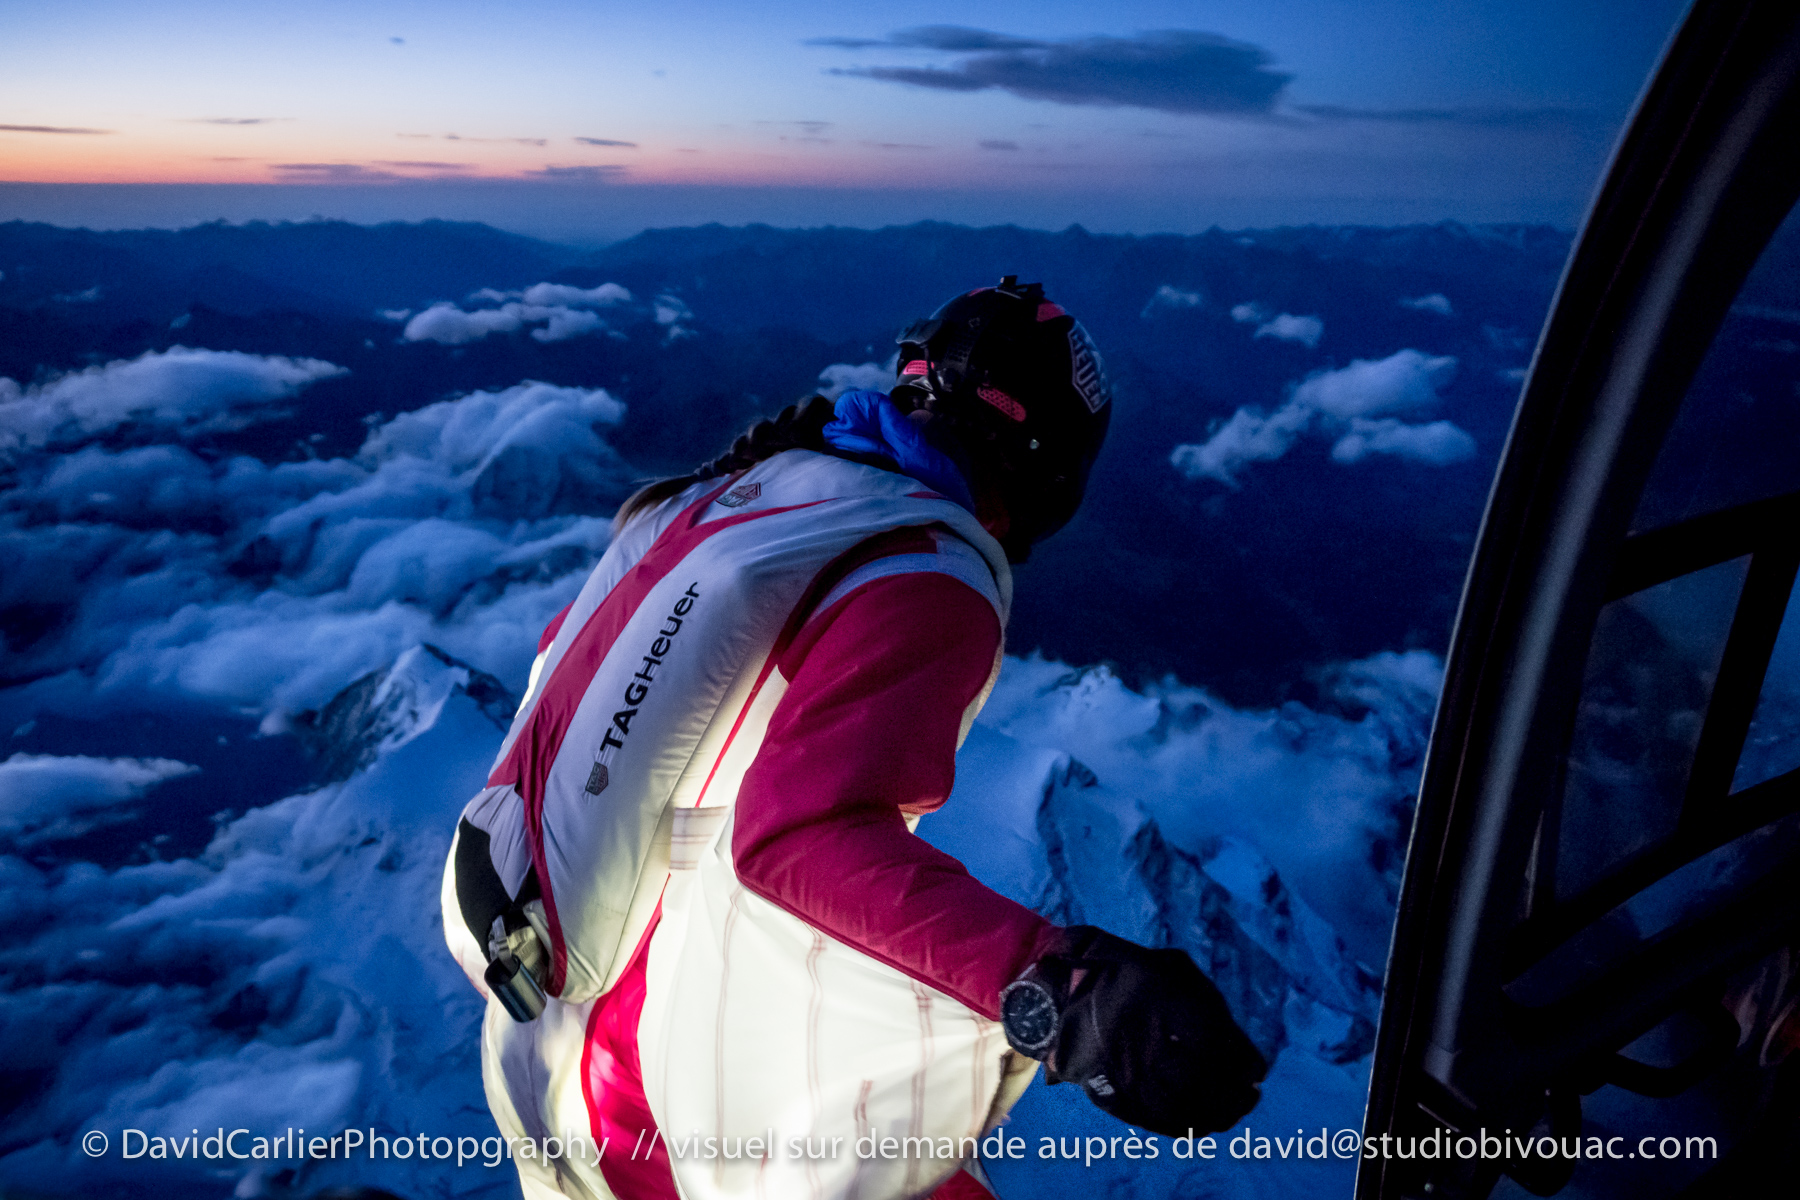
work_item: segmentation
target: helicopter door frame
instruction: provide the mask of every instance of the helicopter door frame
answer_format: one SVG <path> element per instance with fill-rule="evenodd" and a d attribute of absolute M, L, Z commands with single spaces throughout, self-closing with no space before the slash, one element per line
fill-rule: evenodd
<path fill-rule="evenodd" d="M 1589 646 L 1603 604 L 1646 586 L 1759 546 L 1757 531 L 1800 514 L 1792 497 L 1627 538 L 1634 510 L 1677 409 L 1747 273 L 1800 194 L 1800 14 L 1789 0 L 1699 0 L 1669 45 L 1619 144 L 1565 271 L 1523 390 L 1464 587 L 1425 765 L 1389 961 L 1363 1135 L 1524 1130 L 1547 1118 L 1552 1132 L 1579 1130 L 1579 1090 L 1591 1090 L 1619 1048 L 1666 1018 L 1684 999 L 1800 920 L 1800 893 L 1739 898 L 1735 931 L 1709 918 L 1699 936 L 1668 938 L 1600 982 L 1531 1015 L 1505 995 L 1522 962 L 1583 914 L 1558 911 L 1533 923 L 1528 872 L 1548 799 L 1559 793 Z M 1708 715 L 1692 786 L 1727 786 L 1774 635 L 1798 559 L 1770 550 L 1755 556 L 1747 589 L 1761 606 L 1726 648 L 1749 698 Z M 1371 1155 L 1360 1162 L 1358 1200 L 1422 1193 L 1484 1195 L 1498 1177 L 1495 1164 L 1400 1162 Z M 1758 812 L 1800 806 L 1800 787 L 1790 778 L 1762 798 Z M 1548 1195 L 1569 1175 L 1508 1166 L 1527 1188 Z M 1672 868 L 1660 861 L 1609 887 L 1610 903 Z M 1700 840 L 1728 839 L 1735 820 L 1718 819 Z"/>

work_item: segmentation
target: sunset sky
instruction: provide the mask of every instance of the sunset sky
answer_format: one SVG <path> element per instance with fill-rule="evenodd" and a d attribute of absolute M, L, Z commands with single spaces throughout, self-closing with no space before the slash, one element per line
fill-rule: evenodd
<path fill-rule="evenodd" d="M 0 73 L 0 217 L 152 225 L 182 216 L 469 216 L 516 228 L 608 220 L 706 219 L 864 222 L 931 216 L 1141 231 L 1289 221 L 1534 220 L 1575 223 L 1618 128 L 1683 7 L 1677 0 L 1292 0 L 1130 0 L 1114 4 L 927 3 L 859 8 L 803 0 L 770 6 L 678 0 L 652 5 L 317 0 L 304 6 L 181 0 L 154 6 L 83 0 L 51 6 L 6 0 Z M 178 188 L 26 187 L 16 185 L 185 185 Z"/>

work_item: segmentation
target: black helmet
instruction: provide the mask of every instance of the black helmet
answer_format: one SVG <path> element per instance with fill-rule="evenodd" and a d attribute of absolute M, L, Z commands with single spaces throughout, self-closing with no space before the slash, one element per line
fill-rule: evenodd
<path fill-rule="evenodd" d="M 1024 562 L 1031 546 L 1061 528 L 1079 507 L 1090 468 L 1102 444 L 1110 416 L 1110 391 L 1099 356 L 1083 327 L 1060 307 L 1045 298 L 1041 284 L 1020 285 L 1010 274 L 996 287 L 983 288 L 955 297 L 929 317 L 914 322 L 899 337 L 898 381 L 891 397 L 902 411 L 928 410 L 945 423 L 932 434 L 949 433 L 957 447 L 997 482 L 1011 526 L 1000 540 L 1012 562 Z"/>

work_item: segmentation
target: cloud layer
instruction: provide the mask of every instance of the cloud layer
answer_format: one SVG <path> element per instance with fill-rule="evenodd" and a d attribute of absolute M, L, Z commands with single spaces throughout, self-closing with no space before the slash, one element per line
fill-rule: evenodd
<path fill-rule="evenodd" d="M 89 439 L 132 421 L 185 433 L 242 426 L 286 413 L 269 405 L 290 398 L 312 383 L 344 373 L 342 368 L 316 359 L 272 357 L 176 346 L 166 351 L 150 351 L 132 360 L 118 360 L 23 387 L 13 380 L 0 378 L 0 455 Z"/>
<path fill-rule="evenodd" d="M 1128 106 L 1178 113 L 1246 114 L 1270 112 L 1292 76 L 1272 68 L 1272 57 L 1263 49 L 1214 34 L 1187 30 L 1147 31 L 1128 38 L 1095 36 L 1056 40 L 1030 39 L 960 26 L 925 26 L 897 32 L 884 42 L 854 39 L 816 39 L 812 44 L 854 49 L 884 47 L 927 50 L 966 56 L 950 67 L 872 66 L 834 69 L 832 73 L 955 92 L 997 89 L 1025 99 L 1075 105 Z"/>
<path fill-rule="evenodd" d="M 1245 406 L 1212 430 L 1205 442 L 1175 446 L 1170 463 L 1188 479 L 1210 478 L 1231 487 L 1239 487 L 1239 476 L 1250 464 L 1280 459 L 1302 435 L 1313 431 L 1333 439 L 1332 460 L 1349 465 L 1372 455 L 1386 455 L 1442 467 L 1473 457 L 1476 443 L 1466 432 L 1445 419 L 1417 425 L 1387 414 L 1416 412 L 1437 404 L 1439 390 L 1453 377 L 1458 360 L 1449 356 L 1430 356 L 1409 348 L 1378 360 L 1354 360 L 1345 368 L 1317 372 L 1295 385 L 1286 403 L 1271 414 Z M 1316 335 L 1316 330 L 1289 328 L 1289 333 L 1268 335 L 1306 341 L 1295 333 Z M 1233 315 L 1240 320 L 1260 320 L 1260 314 L 1240 305 L 1246 316 Z M 1310 320 L 1283 316 L 1269 323 Z"/>
<path fill-rule="evenodd" d="M 634 473 L 600 435 L 623 417 L 624 406 L 604 391 L 529 383 L 451 398 L 373 425 L 359 452 L 348 458 L 268 464 L 248 456 L 209 460 L 177 441 L 118 450 L 92 444 L 66 454 L 15 453 L 15 486 L 0 497 L 0 555 L 33 568 L 0 575 L 0 611 L 34 616 L 9 623 L 5 676 L 37 679 L 25 692 L 54 707 L 86 712 L 157 696 L 263 716 L 275 728 L 418 641 L 431 640 L 513 682 L 521 681 L 537 631 L 578 587 L 580 570 L 606 543 L 606 515 L 631 488 Z M 89 412 L 137 412 L 138 377 L 110 363 L 83 378 Z M 242 390 L 218 387 L 213 411 L 193 397 L 179 410 L 188 420 L 161 427 L 171 439 L 231 410 Z M 292 377 L 288 361 L 240 356 L 234 367 L 252 379 Z M 321 363 L 315 377 L 339 370 Z"/>

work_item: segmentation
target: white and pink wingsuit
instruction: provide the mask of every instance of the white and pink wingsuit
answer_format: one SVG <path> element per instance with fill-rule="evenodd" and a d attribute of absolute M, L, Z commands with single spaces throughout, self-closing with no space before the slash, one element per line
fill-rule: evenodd
<path fill-rule="evenodd" d="M 533 1023 L 514 1022 L 491 997 L 483 1029 L 484 1078 L 491 1107 L 505 1135 L 583 1137 L 608 1146 L 601 1159 L 517 1159 L 527 1197 L 823 1198 L 985 1195 L 968 1170 L 975 1144 L 1017 1098 L 1037 1063 L 1011 1053 L 997 1023 L 999 990 L 1055 942 L 1056 927 L 988 889 L 910 830 L 949 795 L 957 748 L 996 677 L 1012 580 L 1002 549 L 966 509 L 901 474 L 822 453 L 790 449 L 725 480 L 707 480 L 629 521 L 572 604 L 546 631 L 528 691 L 485 789 L 467 805 L 442 890 L 450 948 L 485 995 L 483 942 L 458 903 L 459 871 L 491 870 L 513 898 L 534 878 L 542 900 L 525 909 L 544 944 L 548 1009 Z"/>

